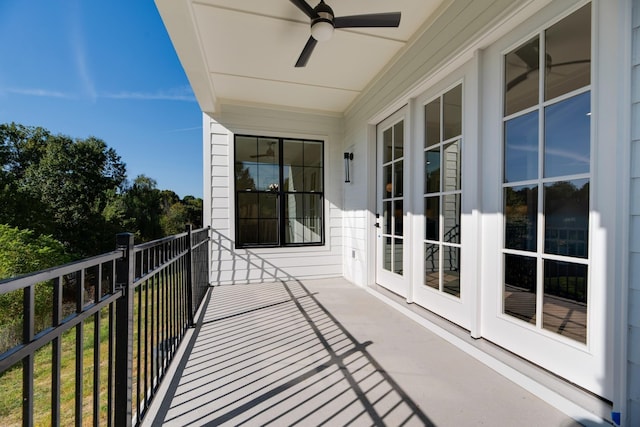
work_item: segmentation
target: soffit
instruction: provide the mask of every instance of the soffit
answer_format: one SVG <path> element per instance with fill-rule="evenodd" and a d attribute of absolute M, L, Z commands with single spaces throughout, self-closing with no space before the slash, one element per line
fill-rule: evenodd
<path fill-rule="evenodd" d="M 327 0 L 337 16 L 400 11 L 402 16 L 399 28 L 360 29 L 336 30 L 330 41 L 318 43 L 306 67 L 296 69 L 294 65 L 310 34 L 308 18 L 288 0 L 155 0 L 173 43 L 203 111 L 212 113 L 221 104 L 245 104 L 318 111 L 341 114 L 400 51 L 424 29 L 425 25 L 441 8 L 445 0 Z"/>

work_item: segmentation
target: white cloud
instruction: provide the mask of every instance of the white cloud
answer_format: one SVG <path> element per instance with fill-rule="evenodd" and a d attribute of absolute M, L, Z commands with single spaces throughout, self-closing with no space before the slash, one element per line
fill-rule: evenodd
<path fill-rule="evenodd" d="M 9 93 L 20 95 L 55 98 L 70 99 L 76 99 L 79 98 L 75 95 L 70 93 L 50 90 L 37 88 L 4 88 L 3 91 Z"/>

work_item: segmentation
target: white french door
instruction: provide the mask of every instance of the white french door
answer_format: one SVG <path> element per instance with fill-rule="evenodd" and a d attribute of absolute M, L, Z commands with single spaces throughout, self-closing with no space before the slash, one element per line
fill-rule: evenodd
<path fill-rule="evenodd" d="M 603 166 L 594 132 L 593 118 L 598 119 L 599 106 L 593 102 L 596 77 L 592 72 L 592 11 L 588 2 L 559 19 L 528 34 L 521 28 L 521 38 L 507 37 L 486 51 L 485 86 L 501 89 L 484 100 L 485 121 L 483 176 L 484 196 L 482 333 L 484 337 L 582 387 L 611 400 L 613 374 L 606 350 L 608 284 L 605 276 L 608 239 L 598 225 L 609 207 L 602 206 L 603 194 L 597 190 L 607 178 L 593 174 L 596 165 Z"/>
<path fill-rule="evenodd" d="M 471 219 L 471 210 L 466 195 L 474 193 L 466 188 L 473 185 L 472 175 L 476 172 L 471 161 L 467 166 L 464 134 L 466 113 L 462 78 L 472 67 L 468 64 L 450 75 L 447 80 L 436 85 L 417 101 L 414 117 L 421 136 L 414 142 L 416 155 L 413 161 L 414 178 L 419 183 L 415 191 L 414 235 L 417 239 L 413 246 L 413 267 L 412 294 L 414 302 L 467 329 L 472 329 L 471 321 L 475 296 L 472 282 L 475 254 L 468 252 L 465 242 L 475 231 Z M 463 183 L 463 175 L 467 181 Z"/>
<path fill-rule="evenodd" d="M 376 239 L 376 283 L 403 297 L 407 296 L 407 271 L 409 248 L 409 240 L 406 231 L 405 174 L 407 165 L 405 160 L 407 127 L 407 106 L 386 119 L 377 126 L 377 196 L 376 227 L 375 233 Z"/>

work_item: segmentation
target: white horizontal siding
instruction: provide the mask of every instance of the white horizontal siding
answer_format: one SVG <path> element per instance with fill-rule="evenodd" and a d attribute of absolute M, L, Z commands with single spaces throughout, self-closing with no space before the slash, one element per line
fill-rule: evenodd
<path fill-rule="evenodd" d="M 628 398 L 627 417 L 628 425 L 635 426 L 640 425 L 640 0 L 633 0 L 632 25 L 633 29 L 632 50 L 632 113 L 631 172 L 631 220 L 630 235 L 629 310 L 628 357 L 627 375 L 628 381 Z"/>
<path fill-rule="evenodd" d="M 206 195 L 211 201 L 210 221 L 213 231 L 211 270 L 211 280 L 213 284 L 236 284 L 282 280 L 307 279 L 342 276 L 342 236 L 341 139 L 341 121 L 335 117 L 234 106 L 222 106 L 219 120 L 225 127 L 212 121 L 212 131 L 208 140 L 210 144 L 210 163 L 207 169 L 211 171 L 211 187 Z M 325 147 L 325 242 L 324 246 L 241 249 L 235 249 L 233 176 L 232 130 L 238 133 L 248 133 L 258 135 L 321 138 L 326 140 Z"/>

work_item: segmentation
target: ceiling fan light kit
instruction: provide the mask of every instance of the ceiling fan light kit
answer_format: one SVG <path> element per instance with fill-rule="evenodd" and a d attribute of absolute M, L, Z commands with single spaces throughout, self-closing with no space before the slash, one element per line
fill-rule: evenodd
<path fill-rule="evenodd" d="M 295 65 L 297 67 L 305 67 L 318 41 L 328 41 L 332 36 L 335 28 L 360 28 L 399 27 L 401 16 L 400 12 L 356 15 L 341 17 L 336 18 L 331 8 L 322 0 L 314 9 L 304 0 L 290 0 L 293 4 L 310 18 L 311 34 L 298 59 Z"/>

